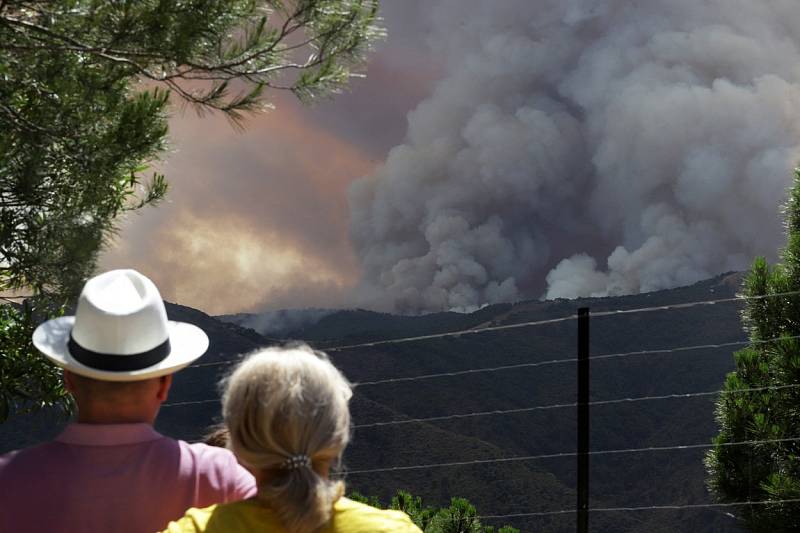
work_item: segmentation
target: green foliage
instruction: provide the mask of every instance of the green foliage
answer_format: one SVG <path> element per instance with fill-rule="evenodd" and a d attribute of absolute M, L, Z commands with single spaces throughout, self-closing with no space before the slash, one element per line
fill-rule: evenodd
<path fill-rule="evenodd" d="M 0 344 L 3 348 L 2 364 L 0 364 L 0 423 L 15 414 L 28 412 L 46 407 L 57 407 L 67 416 L 73 411 L 73 403 L 63 385 L 60 370 L 44 358 L 33 353 L 30 338 L 35 328 L 34 313 L 29 302 L 22 306 L 0 305 Z"/>
<path fill-rule="evenodd" d="M 384 33 L 377 25 L 378 0 L 157 0 L 123 1 L 62 0 L 53 2 L 0 2 L 1 41 L 0 50 L 30 54 L 61 53 L 80 62 L 82 70 L 117 71 L 126 79 L 135 77 L 164 85 L 187 101 L 202 108 L 221 110 L 237 120 L 243 111 L 252 111 L 264 105 L 265 89 L 289 90 L 303 100 L 339 91 L 354 74 L 370 45 Z"/>
<path fill-rule="evenodd" d="M 717 445 L 706 456 L 709 486 L 721 501 L 734 502 L 800 499 L 800 442 L 792 439 L 800 437 L 800 390 L 791 386 L 800 385 L 800 341 L 794 337 L 800 335 L 800 296 L 787 294 L 800 289 L 800 170 L 797 170 L 786 208 L 787 246 L 781 253 L 781 263 L 771 268 L 764 258 L 757 258 L 744 284 L 743 295 L 751 297 L 743 314 L 743 322 L 751 340 L 751 345 L 735 354 L 736 370 L 727 376 L 723 393 L 716 404 L 720 432 L 713 442 Z M 745 506 L 737 513 L 750 530 L 761 532 L 797 531 L 800 527 L 800 504 L 773 504 Z M 735 441 L 783 441 L 746 445 L 728 445 Z"/>
<path fill-rule="evenodd" d="M 347 496 L 352 500 L 355 501 L 378 508 L 382 507 L 378 498 L 374 496 L 366 496 L 356 491 Z"/>
<path fill-rule="evenodd" d="M 476 508 L 463 498 L 452 498 L 450 506 L 439 509 L 424 506 L 421 498 L 412 495 L 405 491 L 399 490 L 392 499 L 388 509 L 404 511 L 418 527 L 426 533 L 520 533 L 517 529 L 507 525 L 496 530 L 493 526 L 483 526 L 477 514 Z M 376 497 L 367 497 L 357 492 L 353 492 L 348 497 L 353 500 L 379 508 L 383 507 Z"/>
<path fill-rule="evenodd" d="M 423 531 L 427 531 L 433 519 L 438 513 L 434 508 L 423 506 L 422 498 L 414 496 L 405 491 L 399 490 L 392 499 L 389 508 L 402 511 L 409 515 L 414 523 Z"/>
<path fill-rule="evenodd" d="M 268 90 L 288 90 L 304 101 L 341 90 L 372 42 L 383 34 L 376 24 L 377 0 L 108 0 L 71 0 L 37 1 L 0 0 L 0 295 L 9 291 L 31 291 L 56 309 L 73 298 L 94 269 L 99 251 L 115 230 L 120 215 L 158 202 L 167 193 L 167 182 L 162 174 L 145 175 L 149 165 L 166 149 L 168 107 L 172 96 L 198 109 L 221 111 L 237 125 L 245 113 L 268 107 Z M 13 337 L 0 346 L 0 372 L 10 376 L 27 365 L 30 369 L 41 363 L 28 343 Z M 15 404 L 28 401 L 17 384 L 0 380 L 0 396 Z M 41 386 L 54 383 L 43 373 Z"/>
<path fill-rule="evenodd" d="M 433 518 L 425 531 L 431 533 L 482 533 L 484 530 L 478 518 L 476 509 L 466 500 L 462 498 L 452 498 L 450 507 L 441 509 Z"/>
<path fill-rule="evenodd" d="M 142 172 L 166 148 L 167 106 L 171 93 L 201 110 L 220 110 L 236 122 L 246 113 L 267 106 L 265 89 L 288 90 L 304 100 L 340 91 L 372 42 L 383 34 L 376 24 L 377 0 L 300 0 L 292 1 L 194 0 L 160 0 L 124 1 L 62 0 L 47 2 L 0 1 L 0 255 L 0 289 L 30 287 L 38 291 L 72 295 L 93 268 L 96 254 L 120 213 L 159 201 L 167 190 L 163 175 L 144 179 Z"/>

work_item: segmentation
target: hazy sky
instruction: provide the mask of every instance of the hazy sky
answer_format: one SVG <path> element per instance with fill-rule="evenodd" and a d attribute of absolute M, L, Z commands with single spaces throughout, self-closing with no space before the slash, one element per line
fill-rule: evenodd
<path fill-rule="evenodd" d="M 349 91 L 308 108 L 286 94 L 274 95 L 275 111 L 249 118 L 244 133 L 236 133 L 222 116 L 198 117 L 190 110 L 176 112 L 171 122 L 171 151 L 165 155 L 164 170 L 172 188 L 166 201 L 157 207 L 145 209 L 125 220 L 115 245 L 102 256 L 100 268 L 134 267 L 154 279 L 166 299 L 201 309 L 212 314 L 308 306 L 336 307 L 351 303 L 350 290 L 358 278 L 358 267 L 348 237 L 347 187 L 353 180 L 373 172 L 391 147 L 402 142 L 406 129 L 406 114 L 429 94 L 439 69 L 426 44 L 426 22 L 420 18 L 419 1 L 390 0 L 383 2 L 382 15 L 389 34 L 370 56 L 366 79 L 354 79 Z"/>
<path fill-rule="evenodd" d="M 220 118 L 175 117 L 172 130 L 174 150 L 166 159 L 166 172 L 173 185 L 170 202 L 127 220 L 117 246 L 104 257 L 102 267 L 133 266 L 152 276 L 168 299 L 216 313 L 286 308 L 358 306 L 405 313 L 474 308 L 484 304 L 518 299 L 620 295 L 687 285 L 726 271 L 746 269 L 756 254 L 774 258 L 783 241 L 779 210 L 800 155 L 800 27 L 786 22 L 800 19 L 800 4 L 795 0 L 732 2 L 597 0 L 383 0 L 388 38 L 370 58 L 367 79 L 354 81 L 351 92 L 307 110 L 285 96 L 276 97 L 277 111 L 252 119 L 245 134 L 237 134 Z"/>

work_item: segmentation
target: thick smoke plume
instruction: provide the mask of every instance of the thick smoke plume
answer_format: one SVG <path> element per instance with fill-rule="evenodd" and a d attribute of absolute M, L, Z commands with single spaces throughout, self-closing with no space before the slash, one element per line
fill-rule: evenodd
<path fill-rule="evenodd" d="M 647 0 L 506 0 L 499 2 L 453 0 L 434 4 L 431 45 L 443 58 L 447 75 L 409 116 L 406 143 L 392 149 L 384 165 L 372 176 L 355 183 L 350 190 L 351 233 L 363 270 L 361 297 L 374 306 L 409 312 L 471 307 L 525 297 L 570 297 L 632 293 L 686 284 L 729 270 L 746 268 L 755 254 L 773 254 L 782 241 L 779 207 L 800 153 L 800 6 L 796 0 Z"/>

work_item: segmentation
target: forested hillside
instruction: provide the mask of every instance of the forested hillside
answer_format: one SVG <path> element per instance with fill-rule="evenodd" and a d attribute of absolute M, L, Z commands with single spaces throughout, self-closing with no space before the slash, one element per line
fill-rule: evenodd
<path fill-rule="evenodd" d="M 576 320 L 408 342 L 379 343 L 386 340 L 573 316 L 578 307 L 589 306 L 594 313 L 730 298 L 737 292 L 741 276 L 734 273 L 680 289 L 633 296 L 572 301 L 526 302 L 488 307 L 471 314 L 441 313 L 416 317 L 400 317 L 364 311 L 338 311 L 303 329 L 288 332 L 285 338 L 304 339 L 329 350 L 333 359 L 357 385 L 353 403 L 355 435 L 345 459 L 348 488 L 387 500 L 399 489 L 407 490 L 433 505 L 446 505 L 453 496 L 466 497 L 486 516 L 569 510 L 575 507 L 575 458 L 569 456 L 358 473 L 367 470 L 567 453 L 575 451 L 575 408 L 548 406 L 576 401 L 575 363 L 548 363 L 576 357 Z M 740 303 L 719 304 L 594 316 L 591 325 L 592 363 L 592 401 L 600 401 L 714 391 L 721 388 L 723 376 L 733 368 L 732 346 L 607 357 L 602 355 L 736 342 L 745 339 L 739 318 Z M 592 456 L 591 505 L 595 508 L 710 503 L 704 484 L 703 449 L 670 450 Z M 592 450 L 647 448 L 708 443 L 716 431 L 713 415 L 713 395 L 596 405 L 592 409 Z M 177 374 L 169 404 L 163 408 L 157 425 L 162 432 L 191 440 L 198 439 L 218 418 L 216 382 L 227 366 L 221 362 L 275 340 L 185 307 L 167 305 L 170 318 L 196 323 L 210 333 L 212 349 L 196 366 Z M 720 510 L 641 511 L 592 513 L 592 531 L 736 531 L 736 520 Z M 0 446 L 5 450 L 30 443 L 54 433 L 58 426 L 41 418 L 37 421 L 16 419 L 0 427 Z M 499 525 L 507 522 L 524 531 L 574 531 L 573 514 L 484 520 Z M 420 422 L 382 424 L 410 419 L 510 410 L 523 411 Z M 515 368 L 409 380 L 405 378 L 506 366 Z M 372 345 L 336 350 L 338 346 L 372 342 Z"/>

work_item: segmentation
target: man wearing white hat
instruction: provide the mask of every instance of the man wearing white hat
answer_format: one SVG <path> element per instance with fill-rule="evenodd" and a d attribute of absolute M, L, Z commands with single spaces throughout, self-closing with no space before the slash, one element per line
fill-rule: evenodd
<path fill-rule="evenodd" d="M 227 450 L 170 439 L 157 433 L 152 427 L 161 404 L 166 400 L 174 373 L 200 357 L 209 346 L 205 332 L 191 324 L 168 321 L 162 299 L 154 283 L 134 270 L 115 270 L 88 280 L 81 294 L 75 316 L 53 319 L 36 328 L 32 342 L 43 354 L 64 369 L 65 384 L 75 398 L 78 408 L 77 422 L 69 425 L 54 441 L 0 457 L 0 533 L 51 532 L 123 532 L 140 533 L 160 530 L 171 520 L 181 517 L 186 509 L 246 498 L 256 493 L 254 479 Z"/>

